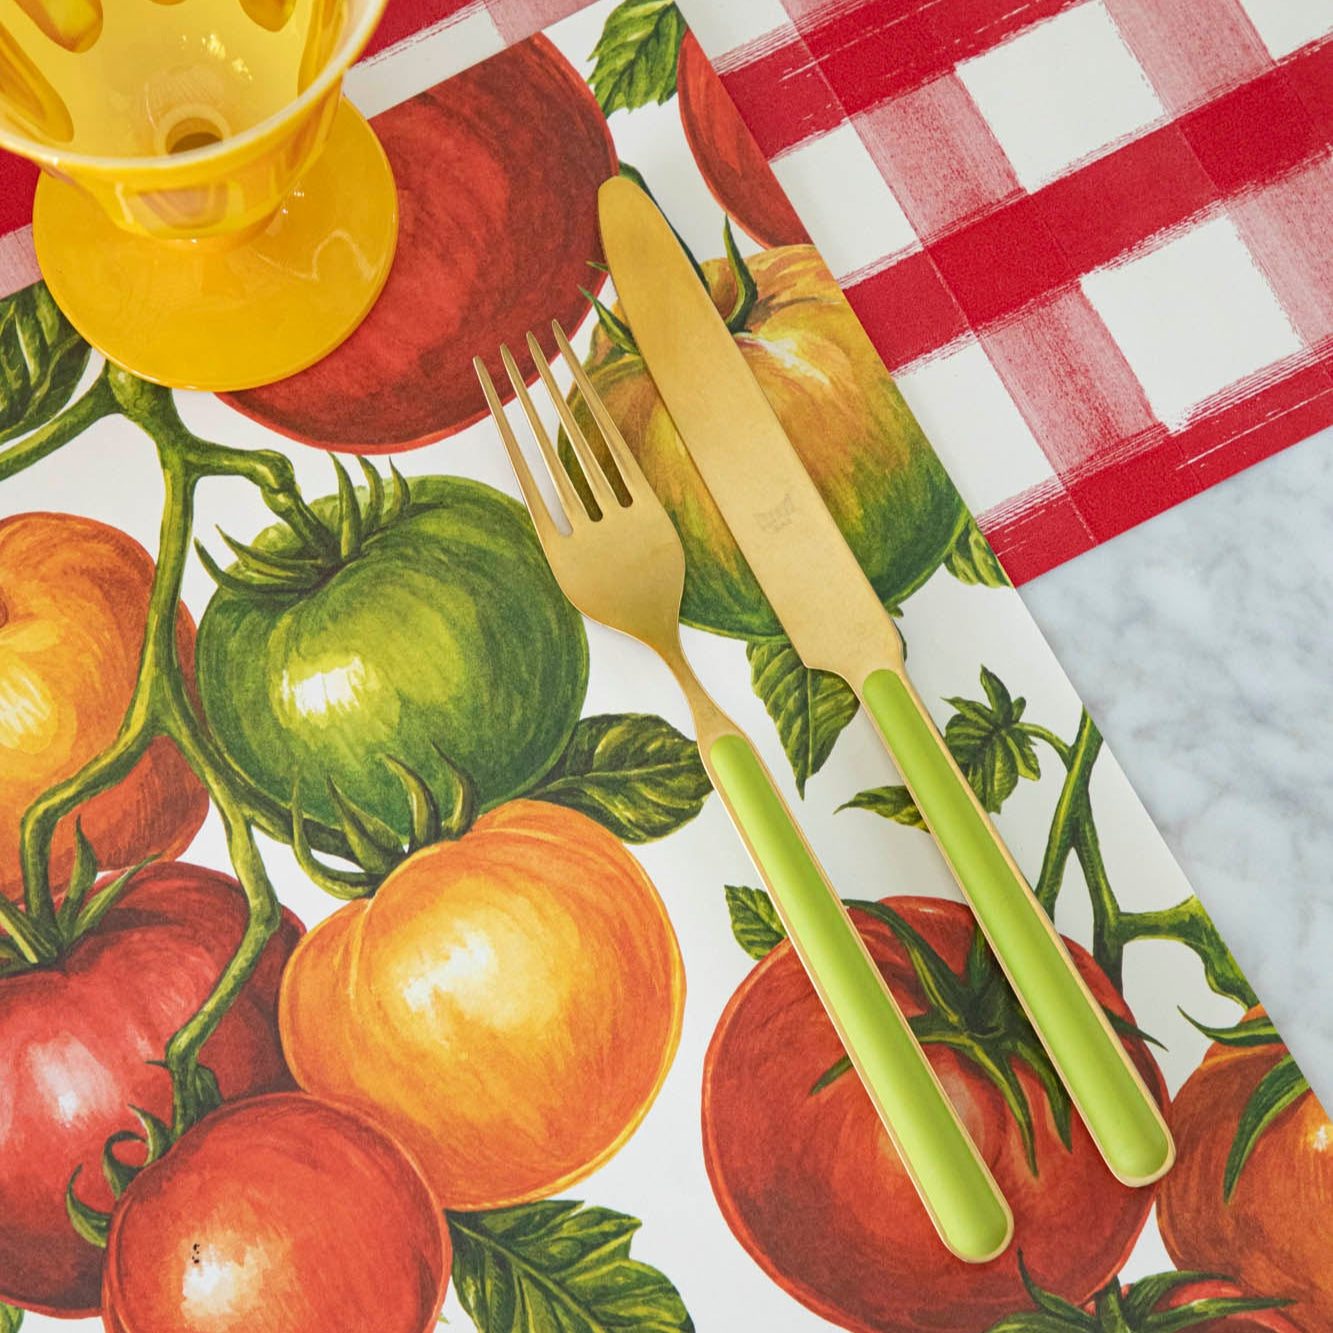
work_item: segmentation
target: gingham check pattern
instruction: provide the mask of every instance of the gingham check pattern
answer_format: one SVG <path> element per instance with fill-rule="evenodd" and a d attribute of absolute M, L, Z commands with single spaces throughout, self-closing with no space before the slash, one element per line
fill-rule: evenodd
<path fill-rule="evenodd" d="M 780 179 L 1015 581 L 1030 578 L 1333 421 L 1333 0 L 682 0 L 682 8 Z M 392 0 L 368 58 L 449 60 L 440 77 L 583 7 L 586 0 Z M 25 166 L 0 162 L 0 234 L 28 222 L 32 173 Z M 0 292 L 37 276 L 23 231 L 0 241 Z"/>

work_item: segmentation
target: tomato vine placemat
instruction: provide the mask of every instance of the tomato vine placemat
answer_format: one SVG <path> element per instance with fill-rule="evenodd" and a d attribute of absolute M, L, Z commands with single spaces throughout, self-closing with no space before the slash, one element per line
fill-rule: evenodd
<path fill-rule="evenodd" d="M 717 204 L 734 123 L 646 95 L 610 112 L 619 7 L 599 2 L 479 63 L 451 26 L 362 64 L 352 84 L 396 166 L 404 223 L 398 264 L 379 307 L 343 349 L 295 380 L 226 398 L 165 391 L 99 362 L 36 284 L 0 302 L 0 1068 L 0 1330 L 106 1326 L 120 1333 L 205 1329 L 424 1333 L 442 1306 L 450 1326 L 510 1330 L 1075 1330 L 1330 1330 L 1328 1119 L 1045 644 L 817 252 L 794 236 L 747 239 Z M 975 930 L 911 804 L 842 683 L 806 670 L 774 625 L 723 529 L 693 502 L 693 481 L 598 265 L 595 187 L 617 168 L 646 181 L 692 250 L 881 596 L 899 617 L 913 674 L 958 758 L 1169 1116 L 1181 1158 L 1160 1187 L 1130 1191 L 1109 1177 Z M 652 455 L 688 552 L 687 648 L 713 692 L 761 745 L 1015 1211 L 1015 1245 L 989 1266 L 961 1265 L 936 1240 L 704 776 L 671 678 L 645 650 L 576 616 L 546 570 L 469 365 L 560 317 L 638 451 Z"/>

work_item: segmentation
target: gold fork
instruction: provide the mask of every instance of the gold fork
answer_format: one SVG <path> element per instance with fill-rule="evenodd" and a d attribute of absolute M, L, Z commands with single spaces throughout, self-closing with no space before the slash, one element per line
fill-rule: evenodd
<path fill-rule="evenodd" d="M 982 1262 L 1002 1253 L 1012 1234 L 1011 1212 L 782 796 L 750 741 L 706 693 L 685 656 L 679 634 L 679 611 L 686 568 L 678 535 L 558 325 L 552 325 L 556 340 L 607 446 L 613 478 L 599 461 L 566 402 L 536 339 L 528 333 L 529 350 L 565 430 L 598 512 L 586 508 L 563 465 L 507 346 L 500 349 L 505 368 L 547 467 L 570 531 L 562 534 L 548 510 L 481 359 L 474 366 L 550 565 L 567 598 L 585 615 L 642 642 L 658 654 L 673 674 L 690 706 L 702 761 L 772 897 L 791 942 L 945 1246 L 965 1261 Z M 629 503 L 619 500 L 612 482 L 618 480 Z"/>

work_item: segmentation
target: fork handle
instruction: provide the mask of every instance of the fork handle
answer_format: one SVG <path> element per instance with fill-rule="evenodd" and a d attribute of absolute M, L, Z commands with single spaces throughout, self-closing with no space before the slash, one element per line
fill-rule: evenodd
<path fill-rule="evenodd" d="M 1012 1216 L 989 1171 L 954 1110 L 879 971 L 765 767 L 746 737 L 728 732 L 705 744 L 701 754 L 716 788 L 768 888 L 791 941 L 944 1244 L 958 1257 L 981 1263 L 1001 1253 L 1012 1236 Z"/>
<path fill-rule="evenodd" d="M 1111 1172 L 1126 1185 L 1147 1185 L 1165 1173 L 1174 1161 L 1174 1146 L 1164 1118 L 1101 1007 L 1082 978 L 1053 925 L 1002 842 L 905 673 L 890 667 L 871 672 L 859 692 L 920 812 L 939 845 L 994 952 Z"/>

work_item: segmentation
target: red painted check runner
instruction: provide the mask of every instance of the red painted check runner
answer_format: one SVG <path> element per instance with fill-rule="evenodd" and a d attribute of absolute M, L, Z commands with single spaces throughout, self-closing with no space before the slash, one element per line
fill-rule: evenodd
<path fill-rule="evenodd" d="M 696 0 L 681 4 L 752 131 L 1016 582 L 1033 577 L 1333 422 L 1333 6 L 1321 0 Z M 583 7 L 583 0 L 391 0 L 370 55 L 441 23 L 487 22 L 498 48 Z M 0 239 L 29 222 L 34 169 L 0 154 Z M 0 285 L 15 266 L 0 248 Z"/>

